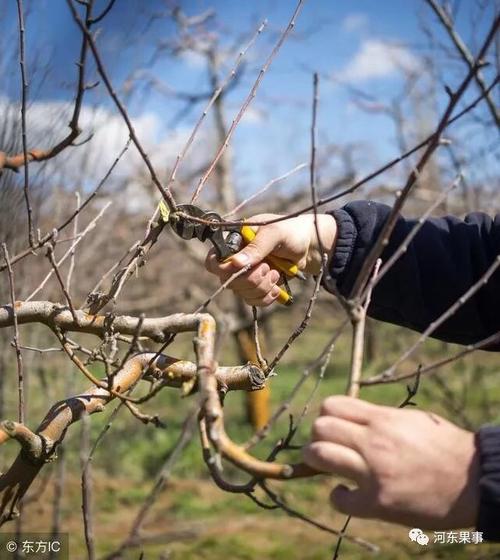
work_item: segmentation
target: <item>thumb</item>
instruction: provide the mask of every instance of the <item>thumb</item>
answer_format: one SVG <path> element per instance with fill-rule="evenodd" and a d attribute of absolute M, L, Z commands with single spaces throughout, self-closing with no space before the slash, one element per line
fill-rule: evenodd
<path fill-rule="evenodd" d="M 338 484 L 331 493 L 330 498 L 334 508 L 340 512 L 349 515 L 357 517 L 368 517 L 368 505 L 365 494 L 359 489 L 350 489 L 342 484 Z"/>
<path fill-rule="evenodd" d="M 277 229 L 267 226 L 261 226 L 257 232 L 255 238 L 237 253 L 229 258 L 228 260 L 235 268 L 239 269 L 249 265 L 252 267 L 258 264 L 266 258 L 281 242 Z"/>

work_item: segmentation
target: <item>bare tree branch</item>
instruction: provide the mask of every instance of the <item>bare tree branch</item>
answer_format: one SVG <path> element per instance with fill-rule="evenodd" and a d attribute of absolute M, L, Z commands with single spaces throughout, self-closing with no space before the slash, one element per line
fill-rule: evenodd
<path fill-rule="evenodd" d="M 457 32 L 450 17 L 444 8 L 435 0 L 426 0 L 427 4 L 430 6 L 441 22 L 464 62 L 468 65 L 469 69 L 473 69 L 475 62 L 473 56 L 460 36 Z M 498 110 L 490 96 L 485 82 L 479 70 L 474 74 L 474 79 L 483 95 L 489 110 L 497 126 L 500 127 L 500 116 Z"/>

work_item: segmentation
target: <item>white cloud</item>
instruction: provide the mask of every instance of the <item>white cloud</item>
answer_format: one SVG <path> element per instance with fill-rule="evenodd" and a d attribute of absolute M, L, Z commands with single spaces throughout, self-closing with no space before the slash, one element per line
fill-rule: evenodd
<path fill-rule="evenodd" d="M 181 52 L 180 57 L 186 64 L 189 67 L 193 69 L 203 69 L 206 65 L 207 60 L 205 56 L 195 51 L 190 50 L 186 50 Z"/>
<path fill-rule="evenodd" d="M 33 170 L 43 164 L 46 181 L 53 186 L 63 185 L 69 188 L 75 188 L 83 192 L 96 186 L 106 173 L 124 146 L 129 136 L 128 129 L 121 116 L 112 110 L 82 105 L 79 123 L 82 132 L 77 141 L 83 141 L 92 134 L 90 141 L 78 147 L 69 147 L 56 157 L 41 164 L 33 164 Z M 192 129 L 185 127 L 173 133 L 165 130 L 161 115 L 151 112 L 145 112 L 131 119 L 138 138 L 160 176 L 165 180 L 165 170 L 172 165 L 185 144 Z M 67 124 L 71 118 L 72 104 L 55 101 L 32 102 L 27 113 L 28 142 L 30 147 L 43 149 L 54 145 L 66 136 L 69 131 Z M 151 203 L 148 197 L 144 196 L 143 181 L 149 174 L 143 160 L 135 147 L 132 143 L 109 180 L 109 184 L 119 185 L 122 195 L 126 193 L 127 207 L 138 209 L 144 203 Z M 207 131 L 201 129 L 180 171 L 196 169 L 206 161 L 206 152 L 196 147 L 206 141 Z M 0 115 L 12 114 L 12 119 L 5 119 L 12 123 L 19 115 L 19 105 L 0 95 Z M 15 131 L 12 124 L 12 134 L 21 134 Z"/>
<path fill-rule="evenodd" d="M 363 30 L 367 28 L 369 23 L 369 19 L 367 15 L 362 13 L 352 13 L 347 15 L 344 19 L 341 24 L 341 29 L 345 32 L 350 33 L 354 33 Z"/>
<path fill-rule="evenodd" d="M 357 82 L 377 78 L 385 78 L 403 71 L 414 71 L 418 69 L 420 65 L 419 61 L 409 50 L 402 46 L 385 42 L 375 39 L 370 39 L 363 42 L 358 51 L 347 65 L 336 77 L 346 81 Z"/>
<path fill-rule="evenodd" d="M 84 105 L 81 111 L 79 122 L 82 132 L 77 141 L 83 141 L 92 134 L 90 141 L 78 147 L 69 147 L 52 159 L 40 164 L 32 163 L 31 177 L 35 177 L 36 170 L 43 170 L 43 180 L 47 187 L 63 187 L 84 193 L 94 189 L 107 172 L 127 141 L 129 133 L 122 117 L 112 109 L 94 108 Z M 136 134 L 162 181 L 166 181 L 166 170 L 172 166 L 177 156 L 182 150 L 191 132 L 191 128 L 185 127 L 172 132 L 165 129 L 162 115 L 149 111 L 131 118 Z M 115 209 L 125 208 L 135 211 L 150 211 L 152 199 L 145 191 L 145 185 L 150 183 L 149 173 L 136 147 L 132 143 L 103 189 L 103 193 L 117 190 Z M 27 116 L 28 146 L 43 149 L 54 145 L 69 133 L 67 125 L 72 115 L 72 104 L 55 101 L 31 102 Z M 180 178 L 207 163 L 207 139 L 211 133 L 209 128 L 204 127 L 199 132 L 178 173 Z M 20 138 L 20 131 L 11 124 L 19 120 L 19 105 L 0 95 L 0 115 L 5 116 L 4 125 Z"/>
<path fill-rule="evenodd" d="M 265 115 L 262 110 L 255 106 L 251 105 L 246 109 L 242 119 L 242 124 L 255 125 L 259 125 L 265 121 Z"/>

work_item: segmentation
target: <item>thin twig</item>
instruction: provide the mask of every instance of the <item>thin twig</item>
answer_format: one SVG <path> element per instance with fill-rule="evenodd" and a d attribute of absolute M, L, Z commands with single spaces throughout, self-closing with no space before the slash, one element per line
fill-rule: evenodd
<path fill-rule="evenodd" d="M 108 4 L 99 15 L 93 18 L 88 20 L 87 24 L 90 28 L 90 26 L 100 22 L 103 18 L 104 19 L 112 8 L 116 0 L 110 0 Z"/>
<path fill-rule="evenodd" d="M 435 140 L 438 135 L 438 131 L 435 131 L 417 145 L 388 162 L 342 191 L 320 199 L 317 202 L 317 207 L 320 207 L 351 194 L 378 176 L 392 168 Z M 314 209 L 314 205 L 308 205 L 287 214 L 274 218 L 256 221 L 248 220 L 224 220 L 220 221 L 210 220 L 211 221 L 178 212 L 179 216 L 185 216 L 190 218 L 193 222 L 215 226 L 238 226 L 249 225 L 262 226 L 280 222 L 303 214 Z M 475 108 L 485 96 L 482 93 L 471 103 L 453 117 L 449 119 L 440 133 Z M 488 92 L 492 91 L 500 81 L 500 76 L 498 74 L 487 89 Z"/>
<path fill-rule="evenodd" d="M 70 255 L 70 263 L 67 274 L 66 280 L 66 284 L 68 293 L 70 293 L 72 276 L 75 266 L 75 249 L 74 247 Z M 80 196 L 79 192 L 75 192 L 76 202 L 76 214 L 73 225 L 73 237 L 76 239 L 78 232 L 78 219 L 80 208 Z"/>
<path fill-rule="evenodd" d="M 63 280 L 57 263 L 54 257 L 54 253 L 53 246 L 49 244 L 47 248 L 47 256 L 50 262 L 54 272 L 62 290 L 74 320 L 77 325 L 78 323 L 78 319 L 75 308 L 72 301 L 71 297 L 65 285 Z"/>
<path fill-rule="evenodd" d="M 258 363 L 260 367 L 264 370 L 267 368 L 267 362 L 263 356 L 260 341 L 259 332 L 258 315 L 258 311 L 257 307 L 253 306 L 252 307 L 253 327 L 252 325 L 254 344 L 255 352 Z"/>
<path fill-rule="evenodd" d="M 236 279 L 249 271 L 252 265 L 246 265 L 241 269 L 232 274 L 228 279 L 224 282 L 193 312 L 198 313 L 204 311 L 212 301 L 214 299 L 221 293 Z"/>
<path fill-rule="evenodd" d="M 340 551 L 341 543 L 342 545 L 344 535 L 345 535 L 350 522 L 352 516 L 348 515 L 346 519 L 344 524 L 341 530 L 341 534 L 337 540 L 336 545 L 334 551 L 333 559 L 331 560 L 338 560 Z"/>
<path fill-rule="evenodd" d="M 284 412 L 289 408 L 292 401 L 299 393 L 303 385 L 308 378 L 311 372 L 318 367 L 323 368 L 323 364 L 328 363 L 331 351 L 339 337 L 349 322 L 346 318 L 325 346 L 318 357 L 304 369 L 300 378 L 291 391 L 287 399 L 281 403 L 272 415 L 269 421 L 260 430 L 256 431 L 244 446 L 247 451 L 253 447 L 268 435 L 271 429 Z"/>
<path fill-rule="evenodd" d="M 375 545 L 359 537 L 345 534 L 341 531 L 332 528 L 307 516 L 304 514 L 290 507 L 274 492 L 264 483 L 259 484 L 271 501 L 290 516 L 301 520 L 321 530 L 337 536 L 341 536 L 345 539 L 371 552 L 378 552 L 379 548 Z"/>
<path fill-rule="evenodd" d="M 76 210 L 61 224 L 36 241 L 35 246 L 24 250 L 11 258 L 11 264 L 14 264 L 28 256 L 33 254 L 33 251 L 54 240 L 54 238 L 74 220 L 98 193 L 112 173 L 120 160 L 127 150 L 130 144 L 130 137 L 108 170 L 103 178 L 92 192 L 80 206 L 78 210 Z M 5 265 L 0 265 L 0 272 L 5 270 Z"/>
<path fill-rule="evenodd" d="M 287 27 L 281 35 L 279 39 L 259 73 L 248 95 L 233 121 L 228 131 L 225 139 L 217 152 L 215 157 L 210 165 L 199 181 L 191 200 L 192 203 L 195 202 L 207 180 L 213 171 L 228 146 L 234 132 L 246 110 L 254 98 L 261 82 L 266 72 L 289 34 L 295 25 L 295 21 L 302 8 L 303 0 L 299 0 L 291 19 Z"/>
<path fill-rule="evenodd" d="M 233 66 L 223 81 L 214 91 L 211 97 L 194 127 L 184 147 L 181 152 L 177 157 L 166 186 L 171 188 L 175 180 L 177 172 L 182 161 L 186 155 L 194 140 L 208 112 L 213 105 L 230 82 L 236 75 L 238 69 L 246 53 L 262 32 L 267 23 L 266 20 L 262 22 L 253 36 L 246 46 L 240 51 Z"/>
<path fill-rule="evenodd" d="M 162 195 L 163 198 L 172 212 L 176 210 L 176 204 L 169 189 L 163 186 L 147 154 L 138 138 L 133 125 L 125 107 L 122 103 L 114 90 L 103 64 L 92 34 L 81 19 L 72 1 L 73 0 L 66 0 L 75 21 L 85 36 L 94 58 L 98 72 L 104 83 L 109 94 L 123 118 L 128 128 L 130 137 L 142 158 L 150 174 L 151 179 Z"/>
<path fill-rule="evenodd" d="M 437 369 L 454 362 L 475 351 L 485 349 L 496 343 L 500 342 L 500 332 L 497 332 L 492 335 L 474 344 L 469 345 L 455 354 L 433 363 L 426 366 L 420 366 L 414 371 L 385 379 L 378 375 L 366 379 L 361 382 L 361 386 L 365 386 L 389 383 L 394 383 L 405 379 L 409 379 L 419 374 L 421 376 L 435 372 Z"/>
<path fill-rule="evenodd" d="M 18 323 L 17 309 L 15 297 L 15 285 L 13 272 L 9 258 L 9 254 L 5 243 L 2 243 L 2 249 L 4 258 L 8 272 L 10 296 L 12 308 L 12 321 L 14 328 L 14 333 L 13 342 L 16 354 L 18 381 L 18 420 L 20 423 L 24 423 L 25 413 L 24 390 L 24 374 L 22 354 L 20 346 Z"/>
<path fill-rule="evenodd" d="M 295 173 L 305 168 L 308 165 L 305 163 L 301 163 L 285 173 L 276 178 L 272 179 L 256 192 L 240 203 L 222 217 L 226 220 L 228 217 L 237 213 L 245 206 L 253 200 L 264 193 L 271 187 L 277 183 L 282 181 L 286 179 Z"/>
<path fill-rule="evenodd" d="M 95 552 L 93 530 L 94 526 L 93 519 L 92 488 L 92 476 L 91 461 L 89 460 L 90 446 L 90 419 L 88 413 L 84 412 L 81 418 L 81 422 L 82 426 L 81 430 L 80 451 L 81 480 L 82 502 L 82 510 L 84 529 L 85 541 L 89 560 L 95 560 Z"/>
<path fill-rule="evenodd" d="M 148 514 L 160 495 L 171 476 L 172 470 L 181 455 L 183 451 L 191 441 L 193 437 L 196 418 L 199 410 L 195 409 L 189 413 L 184 421 L 179 435 L 175 442 L 168 452 L 166 459 L 160 469 L 155 482 L 150 492 L 144 501 L 131 526 L 127 536 L 117 550 L 106 557 L 108 559 L 120 557 L 126 549 L 134 545 L 137 541 L 140 535 L 140 531 Z"/>
<path fill-rule="evenodd" d="M 33 161 L 40 162 L 52 159 L 68 147 L 85 144 L 88 140 L 77 145 L 75 141 L 81 132 L 78 124 L 84 93 L 88 89 L 92 87 L 85 84 L 85 73 L 87 53 L 87 41 L 83 35 L 78 66 L 77 86 L 72 117 L 69 123 L 70 130 L 66 137 L 50 148 L 46 149 L 27 149 L 25 115 L 26 117 L 26 96 L 28 87 L 25 68 L 26 64 L 24 50 L 24 24 L 22 4 L 22 0 L 18 0 L 18 13 L 20 25 L 20 48 L 21 70 L 23 85 L 22 110 L 21 108 L 23 132 L 23 153 L 7 156 L 4 152 L 0 152 L 0 169 L 10 169 L 16 171 L 23 164 L 25 172 L 25 197 L 27 201 L 28 213 L 28 222 L 31 222 L 31 206 L 29 202 L 28 171 L 28 164 Z M 87 22 L 91 15 L 93 0 L 88 0 L 85 4 Z M 33 236 L 30 243 L 30 248 L 35 249 L 40 245 Z"/>
<path fill-rule="evenodd" d="M 276 367 L 287 351 L 299 336 L 303 333 L 310 321 L 320 288 L 323 274 L 323 270 L 322 269 L 316 278 L 315 286 L 307 307 L 304 317 L 274 358 L 270 363 L 266 370 L 266 375 L 270 375 Z"/>
<path fill-rule="evenodd" d="M 393 365 L 377 376 L 376 379 L 381 379 L 385 380 L 393 378 L 396 368 L 405 360 L 414 353 L 415 350 L 441 325 L 449 318 L 484 286 L 500 265 L 500 256 L 499 254 L 485 272 L 464 294 L 441 315 L 431 323 L 423 332 L 412 346 L 397 359 Z"/>
<path fill-rule="evenodd" d="M 473 56 L 456 30 L 452 21 L 449 15 L 444 8 L 435 0 L 425 0 L 432 9 L 443 25 L 461 57 L 471 70 L 475 63 Z M 481 92 L 483 93 L 485 101 L 492 116 L 497 126 L 500 127 L 500 116 L 495 104 L 488 93 L 486 84 L 480 72 L 477 71 L 474 78 Z"/>
<path fill-rule="evenodd" d="M 61 264 L 65 261 L 67 257 L 71 255 L 74 249 L 90 231 L 94 229 L 98 220 L 102 217 L 112 203 L 110 200 L 100 211 L 95 217 L 78 236 L 77 238 L 63 256 L 56 262 L 57 266 L 61 266 Z M 54 269 L 49 271 L 49 272 L 38 286 L 24 301 L 27 302 L 33 299 L 44 287 L 54 272 Z"/>
<path fill-rule="evenodd" d="M 31 201 L 30 197 L 29 176 L 27 137 L 26 112 L 27 110 L 27 96 L 28 84 L 26 74 L 25 45 L 25 36 L 24 13 L 23 4 L 22 0 L 17 0 L 18 23 L 19 29 L 19 49 L 20 61 L 21 83 L 21 117 L 22 139 L 24 167 L 24 196 L 26 205 L 28 224 L 28 235 L 30 247 L 33 247 L 35 241 L 34 228 Z"/>
<path fill-rule="evenodd" d="M 443 202 L 451 191 L 456 188 L 462 179 L 462 174 L 458 175 L 449 188 L 444 190 L 441 194 L 418 220 L 399 246 L 397 249 L 385 263 L 381 268 L 376 279 L 375 284 L 377 284 L 381 279 L 390 269 L 395 263 L 407 250 L 410 244 L 433 211 Z"/>
<path fill-rule="evenodd" d="M 440 119 L 432 140 L 430 141 L 415 168 L 410 174 L 401 193 L 397 198 L 385 223 L 375 243 L 364 261 L 360 271 L 352 288 L 350 297 L 354 299 L 360 296 L 371 273 L 376 261 L 385 247 L 396 224 L 399 213 L 415 185 L 418 177 L 426 165 L 431 156 L 439 146 L 441 135 L 448 123 L 455 107 L 479 69 L 484 63 L 483 59 L 497 32 L 500 25 L 500 13 L 495 18 L 481 48 L 477 58 L 464 79 L 455 92 L 451 94 L 447 106 Z"/>

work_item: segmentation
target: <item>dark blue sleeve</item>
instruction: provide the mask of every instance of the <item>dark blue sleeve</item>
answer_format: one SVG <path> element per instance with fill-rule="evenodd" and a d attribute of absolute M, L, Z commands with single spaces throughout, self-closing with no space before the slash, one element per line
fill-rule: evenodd
<path fill-rule="evenodd" d="M 375 288 L 368 314 L 374 318 L 407 327 L 421 332 L 471 287 L 486 271 L 500 252 L 500 216 L 492 218 L 482 213 L 472 213 L 461 220 L 451 216 L 429 219 L 422 227 L 406 251 Z M 348 296 L 364 260 L 375 242 L 390 212 L 389 206 L 371 202 L 361 201 L 351 203 L 331 213 L 337 221 L 338 233 L 335 251 L 329 261 L 329 274 L 334 279 L 341 294 Z M 500 331 L 500 274 L 498 270 L 483 287 L 434 333 L 434 337 L 450 342 L 471 344 Z M 477 435 L 481 469 L 479 486 L 480 500 L 477 528 L 486 540 L 500 541 L 500 427 L 484 426 Z M 390 257 L 416 223 L 400 217 L 382 257 L 383 261 Z M 489 350 L 500 350 L 500 345 L 488 347 Z"/>
<path fill-rule="evenodd" d="M 369 313 L 374 318 L 406 327 L 421 332 L 471 287 L 485 272 L 500 252 L 500 215 L 494 219 L 483 213 L 472 213 L 461 220 L 451 216 L 430 219 L 424 224 L 407 250 L 384 277 L 374 290 Z M 372 202 L 360 201 L 351 203 L 333 212 L 338 228 L 338 237 L 335 253 L 330 260 L 330 272 L 342 294 L 348 296 L 364 260 L 372 247 L 390 212 L 390 207 Z M 500 271 L 497 271 L 484 286 L 447 321 L 435 331 L 433 336 L 442 340 L 463 344 L 474 343 L 500 330 Z M 383 262 L 394 252 L 414 226 L 416 221 L 400 217 L 387 247 L 382 255 Z"/>

